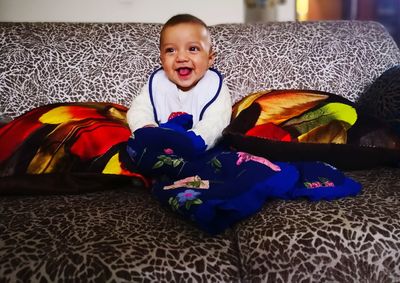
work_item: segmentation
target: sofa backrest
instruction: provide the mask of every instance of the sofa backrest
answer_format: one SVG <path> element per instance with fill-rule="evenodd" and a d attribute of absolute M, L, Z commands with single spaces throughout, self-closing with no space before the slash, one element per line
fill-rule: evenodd
<path fill-rule="evenodd" d="M 153 70 L 159 67 L 158 44 L 158 35 L 162 24 L 138 23 L 0 23 L 0 115 L 14 117 L 37 106 L 51 103 L 69 101 L 103 101 L 119 103 L 128 106 Z M 251 92 L 268 89 L 310 89 L 326 91 L 341 95 L 355 101 L 358 97 L 383 71 L 400 62 L 400 53 L 398 47 L 382 25 L 375 22 L 333 21 L 331 22 L 287 22 L 248 24 L 223 24 L 210 27 L 217 56 L 215 66 L 224 74 L 226 81 L 232 92 L 233 101 L 237 101 Z"/>
<path fill-rule="evenodd" d="M 268 89 L 305 89 L 326 91 L 343 96 L 354 102 L 382 72 L 400 62 L 400 54 L 399 49 L 393 39 L 380 23 L 369 21 L 325 21 L 323 22 L 286 22 L 246 25 L 220 25 L 213 28 L 218 54 L 217 66 L 226 76 L 230 87 L 235 90 L 234 96 L 236 100 L 251 92 Z"/>

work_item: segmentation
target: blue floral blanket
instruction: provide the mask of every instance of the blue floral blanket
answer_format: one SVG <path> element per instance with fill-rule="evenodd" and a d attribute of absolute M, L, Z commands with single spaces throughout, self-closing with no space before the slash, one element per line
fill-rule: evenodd
<path fill-rule="evenodd" d="M 134 132 L 134 137 L 129 139 L 127 148 L 128 154 L 137 170 L 146 176 L 151 177 L 153 181 L 152 194 L 164 205 L 195 224 L 199 228 L 211 234 L 217 234 L 259 211 L 267 200 L 276 198 L 285 199 L 306 198 L 310 200 L 331 200 L 343 197 L 356 195 L 361 189 L 361 185 L 330 165 L 322 162 L 279 162 L 273 163 L 264 158 L 244 152 L 235 151 L 222 144 L 206 151 L 201 138 L 183 129 L 178 125 L 161 125 L 161 127 L 152 127 L 142 128 Z"/>

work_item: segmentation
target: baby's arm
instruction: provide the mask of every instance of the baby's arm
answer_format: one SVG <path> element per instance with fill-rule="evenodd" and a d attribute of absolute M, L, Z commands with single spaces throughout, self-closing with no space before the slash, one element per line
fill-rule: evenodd
<path fill-rule="evenodd" d="M 130 108 L 127 113 L 127 121 L 130 128 L 132 132 L 140 128 L 145 127 L 154 126 L 158 126 L 158 125 L 154 118 L 153 108 L 150 99 L 148 92 L 148 85 L 146 84 L 142 89 L 140 94 L 135 97 L 132 102 Z"/>
<path fill-rule="evenodd" d="M 221 136 L 224 128 L 229 124 L 231 116 L 232 107 L 232 103 L 230 93 L 228 87 L 224 84 L 223 84 L 219 95 L 215 101 L 207 108 L 203 116 L 203 119 L 196 124 L 191 130 L 197 135 L 201 136 L 207 145 L 207 150 L 213 147 Z"/>

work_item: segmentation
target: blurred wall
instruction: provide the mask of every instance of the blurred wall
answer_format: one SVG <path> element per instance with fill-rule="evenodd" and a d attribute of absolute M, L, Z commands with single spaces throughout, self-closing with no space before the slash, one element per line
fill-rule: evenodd
<path fill-rule="evenodd" d="M 296 16 L 295 5 L 295 0 L 281 0 L 277 1 L 267 0 L 262 1 L 258 0 L 245 0 L 245 22 L 257 22 L 280 21 L 294 21 Z"/>
<path fill-rule="evenodd" d="M 9 21 L 14 22 L 158 22 L 163 23 L 170 17 L 178 13 L 190 13 L 201 18 L 209 25 L 221 23 L 239 22 L 240 23 L 244 22 L 244 0 L 136 0 L 0 0 L 0 21 L 5 22 Z"/>
<path fill-rule="evenodd" d="M 342 1 L 332 0 L 309 0 L 308 20 L 312 21 L 317 20 L 339 20 L 343 18 L 343 15 L 342 17 L 343 12 Z"/>
<path fill-rule="evenodd" d="M 296 16 L 295 5 L 295 0 L 286 0 L 284 1 L 280 1 L 279 5 L 277 5 L 277 21 L 294 21 Z"/>

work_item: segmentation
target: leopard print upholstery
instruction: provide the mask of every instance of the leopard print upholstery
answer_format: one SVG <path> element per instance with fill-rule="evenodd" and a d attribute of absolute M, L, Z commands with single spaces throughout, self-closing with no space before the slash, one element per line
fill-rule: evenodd
<path fill-rule="evenodd" d="M 161 25 L 153 24 L 98 24 L 38 23 L 0 23 L 0 68 L 1 74 L 0 85 L 1 101 L 0 112 L 4 116 L 14 117 L 40 105 L 58 102 L 89 101 L 99 101 L 119 103 L 128 106 L 134 94 L 138 93 L 149 74 L 158 64 L 158 45 L 157 38 Z"/>
<path fill-rule="evenodd" d="M 334 201 L 318 201 L 320 202 L 274 200 L 265 205 L 262 212 L 239 224 L 237 229 L 239 248 L 245 282 L 400 282 L 400 168 L 380 168 L 379 169 L 347 172 L 347 175 L 362 183 L 363 187 L 361 195 L 353 198 L 347 198 Z"/>
<path fill-rule="evenodd" d="M 0 282 L 400 282 L 400 168 L 381 168 L 374 170 L 345 172 L 364 186 L 362 195 L 330 202 L 286 201 L 272 200 L 266 203 L 262 211 L 216 237 L 210 237 L 160 206 L 146 190 L 129 188 L 76 195 L 0 196 Z M 56 102 L 89 101 L 107 101 L 129 106 L 151 71 L 159 66 L 158 49 L 158 34 L 162 25 L 144 23 L 102 24 L 80 23 L 0 23 L 0 119 L 14 117 L 40 105 Z M 294 88 L 328 91 L 356 101 L 382 72 L 400 63 L 400 53 L 395 43 L 381 25 L 374 22 L 338 21 L 304 23 L 290 22 L 255 24 L 223 24 L 210 27 L 217 56 L 215 66 L 224 74 L 234 102 L 257 90 Z"/>
<path fill-rule="evenodd" d="M 237 225 L 234 229 L 216 237 L 206 235 L 172 213 L 161 208 L 146 190 L 131 188 L 80 195 L 36 196 L 9 196 L 0 198 L 0 282 L 191 282 L 396 282 L 400 281 L 400 188 L 398 168 L 380 168 L 376 170 L 353 171 L 346 174 L 364 184 L 361 196 L 328 202 L 289 201 L 271 200 L 266 204 L 261 212 Z"/>
<path fill-rule="evenodd" d="M 133 97 L 138 94 L 150 72 L 159 66 L 158 49 L 158 35 L 162 24 L 132 23 L 117 24 L 63 23 L 0 23 L 0 92 L 2 99 L 0 103 L 0 114 L 7 117 L 15 117 L 39 105 L 58 102 L 87 101 L 101 101 L 118 103 L 129 106 Z M 375 22 L 354 22 L 341 21 L 309 23 L 283 22 L 258 24 L 222 24 L 210 27 L 217 56 L 215 67 L 223 73 L 232 92 L 232 97 L 235 102 L 252 92 L 268 89 L 311 89 L 331 92 L 355 101 L 380 74 L 390 67 L 400 62 L 400 54 L 395 43 L 381 25 Z"/>
<path fill-rule="evenodd" d="M 340 95 L 354 102 L 380 74 L 400 61 L 400 54 L 394 40 L 387 40 L 388 35 L 381 25 L 374 22 L 331 22 L 281 22 L 265 24 L 240 25 L 224 24 L 216 26 L 212 30 L 214 35 L 217 54 L 217 66 L 226 77 L 228 86 L 234 91 L 234 102 L 252 92 L 269 89 L 305 89 L 325 91 Z"/>
<path fill-rule="evenodd" d="M 122 190 L 99 192 L 82 195 L 37 196 L 25 197 L 0 197 L 0 282 L 187 282 L 238 282 L 240 278 L 237 249 L 233 234 L 230 230 L 216 237 L 206 235 L 166 210 L 161 208 L 145 189 L 128 189 Z"/>

